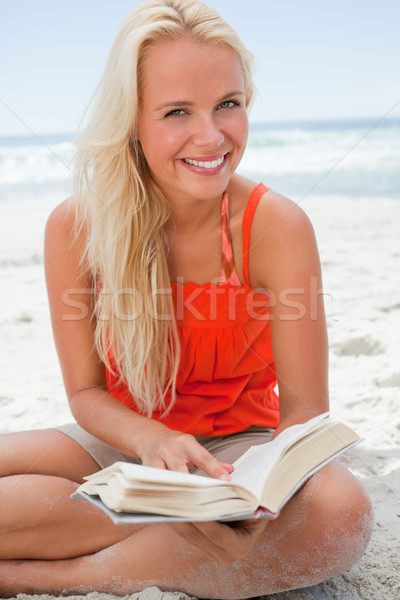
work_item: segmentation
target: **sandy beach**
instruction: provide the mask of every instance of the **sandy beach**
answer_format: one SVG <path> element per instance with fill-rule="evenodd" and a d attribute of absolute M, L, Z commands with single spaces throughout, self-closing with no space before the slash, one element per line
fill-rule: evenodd
<path fill-rule="evenodd" d="M 399 561 L 400 515 L 400 274 L 400 247 L 399 242 L 400 202 L 394 199 L 354 198 L 309 195 L 299 202 L 313 222 L 319 244 L 324 276 L 324 288 L 330 345 L 330 371 L 331 413 L 351 425 L 365 440 L 341 459 L 362 481 L 370 493 L 375 509 L 375 524 L 372 540 L 362 560 L 348 571 L 314 587 L 275 595 L 273 600 L 379 600 L 397 600 L 400 596 Z M 50 426 L 70 419 L 51 331 L 44 280 L 42 242 L 45 220 L 56 200 L 37 202 L 0 203 L 0 263 L 2 278 L 0 297 L 0 348 L 1 386 L 0 391 L 0 432 Z M 179 591 L 164 593 L 156 588 L 149 588 L 140 593 L 124 597 L 133 600 L 183 600 L 189 597 Z M 87 596 L 88 600 L 113 600 L 114 596 L 93 592 Z M 19 600 L 31 598 L 51 600 L 50 596 L 29 596 L 18 594 Z"/>

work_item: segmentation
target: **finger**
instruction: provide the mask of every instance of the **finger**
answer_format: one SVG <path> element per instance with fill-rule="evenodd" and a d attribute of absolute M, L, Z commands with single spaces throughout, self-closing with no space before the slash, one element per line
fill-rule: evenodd
<path fill-rule="evenodd" d="M 176 471 L 184 473 L 188 473 L 189 471 L 188 465 L 179 457 L 170 457 L 167 459 L 165 459 L 166 468 L 172 471 Z"/>
<path fill-rule="evenodd" d="M 230 474 L 234 471 L 234 467 L 230 464 L 222 462 L 220 462 L 220 465 L 225 468 L 228 474 Z M 195 464 L 191 461 L 189 461 L 186 463 L 189 470 L 190 471 L 196 469 L 196 464 Z"/>
<path fill-rule="evenodd" d="M 192 454 L 190 458 L 195 465 L 200 468 L 204 471 L 210 476 L 214 478 L 223 480 L 230 481 L 230 474 L 233 470 L 232 464 L 231 466 L 221 462 L 217 459 L 204 448 L 199 445 L 200 449 L 196 456 Z"/>
<path fill-rule="evenodd" d="M 196 440 L 194 436 L 186 434 L 181 434 L 175 438 L 176 445 L 173 453 L 170 448 L 164 448 L 163 455 L 164 459 L 169 465 L 169 460 L 172 460 L 173 455 L 185 457 L 184 463 L 191 468 L 199 468 L 206 472 L 211 477 L 229 481 L 230 479 L 230 474 L 233 470 L 232 465 L 220 462 L 213 456 Z M 175 451 L 179 449 L 178 453 Z"/>
<path fill-rule="evenodd" d="M 182 527 L 176 529 L 177 533 L 183 537 L 187 542 L 196 547 L 205 554 L 220 563 L 227 566 L 238 560 L 243 560 L 250 552 L 259 536 L 257 535 L 254 539 L 240 528 L 232 528 L 224 524 L 216 522 L 198 522 L 200 523 L 178 524 Z M 181 526 L 186 525 L 186 527 Z"/>
<path fill-rule="evenodd" d="M 222 466 L 230 473 L 232 473 L 234 470 L 234 468 L 232 464 L 230 464 L 219 461 Z"/>
<path fill-rule="evenodd" d="M 262 533 L 266 526 L 268 521 L 267 519 L 248 519 L 250 520 L 236 521 L 229 522 L 223 523 L 233 529 L 241 530 L 242 534 L 248 538 L 252 543 L 256 542 Z"/>
<path fill-rule="evenodd" d="M 164 460 L 159 457 L 152 457 L 154 458 L 145 459 L 147 458 L 142 459 L 142 464 L 145 466 L 149 466 L 153 468 L 157 468 L 165 470 L 167 467 L 164 461 Z"/>
<path fill-rule="evenodd" d="M 174 447 L 170 448 L 165 446 L 161 449 L 162 453 L 159 459 L 162 460 L 167 470 L 176 471 L 185 473 L 189 473 L 189 462 L 186 458 L 186 455 L 182 453 L 179 447 Z"/>
<path fill-rule="evenodd" d="M 215 543 L 215 541 L 194 523 L 171 523 L 170 525 L 181 538 L 191 545 L 195 547 L 208 557 L 221 563 L 221 564 L 228 565 L 233 561 L 232 557 L 228 556 L 226 550 L 219 545 Z"/>
<path fill-rule="evenodd" d="M 244 559 L 251 551 L 256 544 L 267 524 L 266 520 L 251 519 L 251 520 L 223 523 L 216 522 L 198 523 L 195 524 L 196 528 L 203 533 L 204 538 L 212 542 L 213 553 L 222 564 L 230 564 L 234 561 Z"/>

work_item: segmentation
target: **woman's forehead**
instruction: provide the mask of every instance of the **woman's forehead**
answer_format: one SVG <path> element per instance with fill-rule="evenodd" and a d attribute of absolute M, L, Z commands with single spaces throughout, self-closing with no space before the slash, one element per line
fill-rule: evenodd
<path fill-rule="evenodd" d="M 148 49 L 142 67 L 142 93 L 162 96 L 166 93 L 177 95 L 197 89 L 199 94 L 204 91 L 204 87 L 213 88 L 217 94 L 230 87 L 242 92 L 244 85 L 244 79 L 240 59 L 233 49 L 226 44 L 213 42 L 199 43 L 187 38 L 181 38 L 174 40 L 167 40 L 154 43 Z"/>

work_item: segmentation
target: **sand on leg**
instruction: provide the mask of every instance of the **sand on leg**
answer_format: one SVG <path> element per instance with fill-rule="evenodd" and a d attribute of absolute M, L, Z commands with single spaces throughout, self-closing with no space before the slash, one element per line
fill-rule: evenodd
<path fill-rule="evenodd" d="M 295 496 L 284 509 L 278 519 L 268 523 L 258 543 L 246 559 L 225 566 L 209 558 L 205 553 L 191 545 L 165 523 L 149 526 L 94 554 L 60 561 L 0 561 L 0 580 L 5 582 L 0 590 L 4 593 L 58 593 L 65 591 L 72 593 L 82 593 L 92 590 L 121 594 L 134 593 L 154 584 L 164 590 L 177 589 L 200 597 L 217 598 L 246 598 L 316 584 L 348 568 L 361 557 L 370 538 L 373 518 L 370 502 L 359 482 L 339 464 L 333 463 L 314 476 Z"/>
<path fill-rule="evenodd" d="M 69 558 L 95 552 L 116 542 L 136 531 L 137 527 L 116 527 L 105 514 L 84 501 L 71 500 L 70 496 L 76 489 L 83 476 L 98 470 L 100 466 L 74 441 L 56 430 L 39 430 L 0 435 L 0 558 L 53 559 Z"/>

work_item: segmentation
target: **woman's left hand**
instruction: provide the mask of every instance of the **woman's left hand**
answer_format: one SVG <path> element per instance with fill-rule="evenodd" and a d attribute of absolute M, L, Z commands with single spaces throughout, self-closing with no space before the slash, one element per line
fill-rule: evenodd
<path fill-rule="evenodd" d="M 267 524 L 267 519 L 251 519 L 247 520 L 237 521 L 226 524 L 219 522 L 186 522 L 170 523 L 170 525 L 178 535 L 180 535 L 183 539 L 223 565 L 229 565 L 237 560 L 242 560 L 247 557 L 254 547 L 265 528 Z"/>

